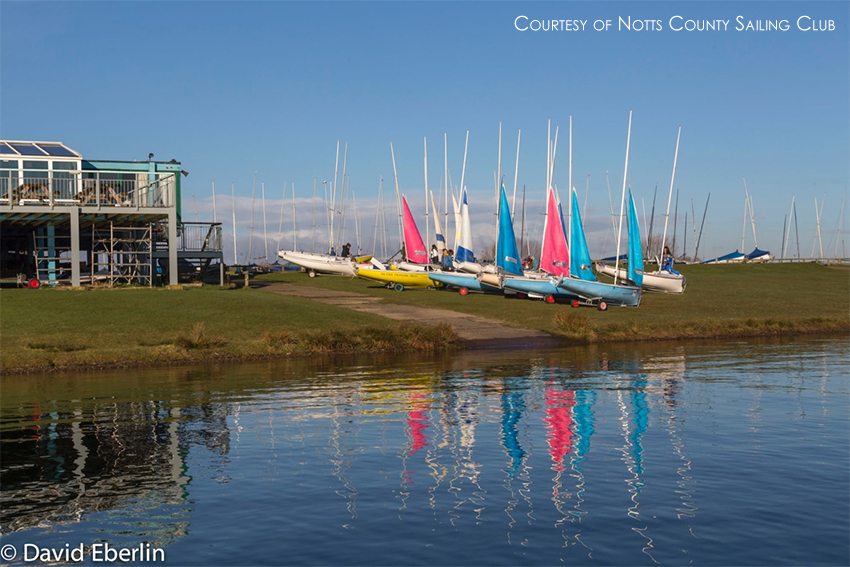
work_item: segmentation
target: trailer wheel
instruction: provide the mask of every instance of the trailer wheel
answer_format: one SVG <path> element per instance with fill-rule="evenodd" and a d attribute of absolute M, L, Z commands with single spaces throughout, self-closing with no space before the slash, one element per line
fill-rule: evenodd
<path fill-rule="evenodd" d="M 398 292 L 401 292 L 405 290 L 405 286 L 404 285 L 400 283 L 396 283 L 393 287 L 394 290 Z"/>
<path fill-rule="evenodd" d="M 462 296 L 467 296 L 469 293 L 469 289 L 465 287 L 460 287 L 458 293 Z"/>
<path fill-rule="evenodd" d="M 40 287 L 40 282 L 37 278 L 33 278 L 28 281 L 28 287 L 31 289 L 36 289 Z"/>
<path fill-rule="evenodd" d="M 597 306 L 597 308 L 601 311 L 606 311 L 608 308 L 608 304 L 604 301 L 600 301 Z"/>
<path fill-rule="evenodd" d="M 550 294 L 551 295 L 547 295 L 545 298 L 546 303 L 550 304 L 554 304 L 556 301 L 554 295 Z"/>
<path fill-rule="evenodd" d="M 580 303 L 578 299 L 572 299 L 570 303 L 572 308 L 578 308 L 580 307 Z"/>
<path fill-rule="evenodd" d="M 317 275 L 316 271 L 312 269 L 311 269 L 307 271 L 309 278 L 315 278 Z"/>

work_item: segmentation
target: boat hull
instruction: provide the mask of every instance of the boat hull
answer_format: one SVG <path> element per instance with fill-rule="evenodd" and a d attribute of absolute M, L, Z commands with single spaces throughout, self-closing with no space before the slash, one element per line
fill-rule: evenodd
<path fill-rule="evenodd" d="M 443 285 L 460 289 L 466 289 L 470 291 L 489 292 L 501 292 L 500 288 L 481 281 L 476 275 L 472 274 L 441 272 L 433 272 L 429 275 L 430 279 Z"/>
<path fill-rule="evenodd" d="M 687 282 L 685 276 L 680 274 L 678 275 L 663 271 L 655 271 L 657 272 L 643 273 L 643 279 L 642 288 L 649 291 L 680 294 L 683 293 Z M 614 278 L 616 273 L 617 279 L 628 280 L 627 274 L 627 270 L 622 268 L 618 269 L 612 266 L 603 264 L 596 264 L 596 271 Z"/>
<path fill-rule="evenodd" d="M 356 273 L 358 277 L 387 284 L 399 284 L 404 287 L 434 287 L 434 284 L 430 278 L 428 272 L 409 272 L 401 270 L 382 270 L 370 268 L 359 268 Z"/>
<path fill-rule="evenodd" d="M 355 276 L 355 264 L 350 259 L 316 254 L 312 254 L 289 251 L 279 251 L 278 256 L 286 261 L 312 271 L 325 274 L 335 274 L 351 276 Z"/>
<path fill-rule="evenodd" d="M 561 289 L 550 279 L 517 277 L 503 279 L 503 288 L 521 293 L 537 295 L 545 297 L 550 295 L 557 297 L 575 297 L 575 294 L 569 293 Z"/>
<path fill-rule="evenodd" d="M 573 294 L 588 301 L 604 301 L 611 304 L 636 307 L 640 305 L 641 291 L 640 287 L 615 285 L 594 281 L 583 280 L 572 278 L 564 278 L 556 281 L 557 287 L 565 293 Z"/>

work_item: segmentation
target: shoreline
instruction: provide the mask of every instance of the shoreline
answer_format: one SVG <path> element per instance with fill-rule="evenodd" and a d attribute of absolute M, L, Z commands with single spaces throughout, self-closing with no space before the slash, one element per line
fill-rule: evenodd
<path fill-rule="evenodd" d="M 486 294 L 464 296 L 445 290 L 412 290 L 398 293 L 366 281 L 346 278 L 311 278 L 299 273 L 268 274 L 247 289 L 197 288 L 111 288 L 71 291 L 58 289 L 0 290 L 0 375 L 142 367 L 164 367 L 209 361 L 240 362 L 281 358 L 369 353 L 417 353 L 496 349 L 543 349 L 595 344 L 632 344 L 662 341 L 701 340 L 818 335 L 850 336 L 850 272 L 821 266 L 776 264 L 720 269 L 701 266 L 683 266 L 690 283 L 685 295 L 647 295 L 638 309 L 616 308 L 605 312 Z"/>
<path fill-rule="evenodd" d="M 650 337 L 618 338 L 587 340 L 577 340 L 566 336 L 552 335 L 542 338 L 524 339 L 514 342 L 507 340 L 492 341 L 486 340 L 473 340 L 463 341 L 454 348 L 410 350 L 410 354 L 433 355 L 464 351 L 509 350 L 575 347 L 595 345 L 617 345 L 676 342 L 720 341 L 747 338 L 791 339 L 801 337 L 826 337 L 833 338 L 850 337 L 850 320 L 844 328 L 829 328 L 802 330 L 790 332 L 769 332 L 734 329 L 730 332 L 711 335 L 695 335 L 691 334 L 671 335 L 655 338 Z M 346 350 L 330 351 L 326 350 L 298 353 L 253 353 L 241 355 L 216 352 L 196 351 L 193 356 L 176 356 L 170 359 L 151 361 L 133 360 L 123 361 L 105 360 L 98 362 L 59 365 L 51 364 L 2 368 L 0 376 L 23 376 L 37 374 L 56 374 L 72 372 L 104 372 L 122 369 L 146 369 L 191 366 L 207 363 L 243 363 L 306 358 L 319 356 L 331 358 L 342 357 L 356 357 L 365 354 L 384 355 L 399 351 L 396 349 L 361 352 Z"/>

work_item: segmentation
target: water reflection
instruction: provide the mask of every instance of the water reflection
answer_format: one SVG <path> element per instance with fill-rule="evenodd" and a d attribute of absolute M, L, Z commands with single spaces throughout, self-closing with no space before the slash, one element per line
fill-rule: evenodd
<path fill-rule="evenodd" d="M 723 364 L 729 351 L 674 345 L 663 352 L 598 347 L 539 353 L 468 353 L 435 361 L 410 360 L 390 366 L 382 359 L 336 369 L 324 361 L 273 363 L 233 367 L 136 372 L 132 375 L 4 378 L 0 433 L 2 465 L 0 525 L 6 537 L 58 539 L 95 534 L 103 540 L 145 541 L 182 549 L 235 530 L 247 542 L 256 536 L 242 526 L 258 515 L 302 534 L 286 541 L 285 549 L 315 546 L 319 537 L 361 546 L 363 538 L 433 550 L 461 536 L 465 551 L 443 556 L 421 551 L 433 561 L 505 563 L 597 560 L 604 563 L 669 562 L 711 558 L 707 545 L 694 535 L 699 528 L 718 531 L 722 493 L 713 490 L 732 474 L 727 462 L 759 473 L 734 479 L 737 483 L 757 482 L 775 470 L 805 470 L 813 445 L 810 434 L 822 435 L 822 424 L 847 425 L 846 412 L 835 411 L 848 387 L 840 372 L 848 351 L 842 342 L 815 342 L 796 349 L 783 344 L 762 346 L 770 354 L 752 358 L 742 348 L 737 368 Z M 250 503 L 219 518 L 207 511 L 236 502 Z M 481 551 L 505 545 L 522 553 L 497 556 Z M 793 428 L 798 438 L 771 435 L 779 423 Z M 819 412 L 786 411 L 789 398 L 798 408 L 817 407 Z M 325 551 L 321 562 L 353 561 Z M 836 459 L 831 474 L 846 472 L 846 460 Z M 261 563 L 260 551 L 246 549 L 247 557 Z M 367 563 L 376 556 L 366 553 L 352 562 Z M 831 499 L 845 504 L 849 497 L 841 491 Z M 725 451 L 746 447 L 732 458 Z M 839 513 L 838 529 L 849 524 Z M 831 448 L 845 458 L 846 447 Z"/>

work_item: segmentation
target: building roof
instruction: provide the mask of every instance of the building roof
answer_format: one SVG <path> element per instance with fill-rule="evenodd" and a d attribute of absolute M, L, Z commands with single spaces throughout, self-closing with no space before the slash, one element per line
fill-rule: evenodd
<path fill-rule="evenodd" d="M 32 141 L 10 140 L 0 140 L 0 156 L 7 157 L 31 157 L 40 158 L 49 157 L 72 158 L 81 159 L 82 155 L 61 142 L 55 141 Z"/>

